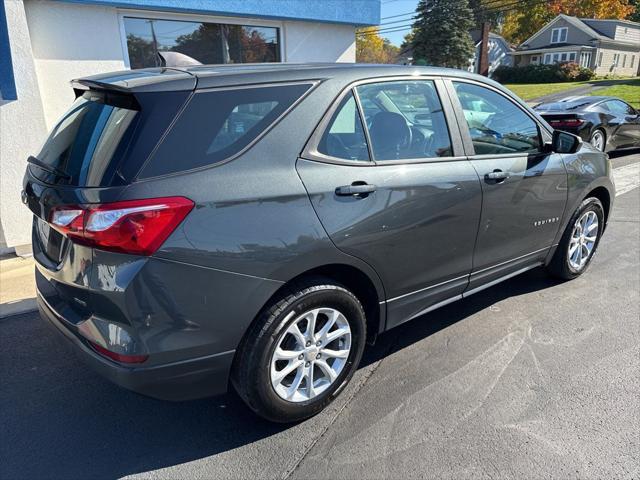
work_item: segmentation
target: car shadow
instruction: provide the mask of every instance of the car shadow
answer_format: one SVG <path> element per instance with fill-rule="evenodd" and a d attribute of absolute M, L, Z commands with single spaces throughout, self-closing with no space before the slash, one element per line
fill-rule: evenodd
<path fill-rule="evenodd" d="M 215 455 L 282 433 L 290 427 L 266 422 L 253 415 L 234 394 L 212 399 L 175 403 L 154 400 L 121 389 L 94 374 L 77 361 L 74 355 L 52 335 L 48 327 L 33 314 L 9 317 L 0 321 L 0 370 L 2 381 L 0 400 L 0 419 L 3 436 L 0 448 L 0 477 L 5 478 L 112 478 L 159 469 Z M 535 269 L 521 276 L 433 312 L 382 335 L 376 345 L 367 348 L 361 367 L 368 365 L 427 337 L 505 298 L 548 288 L 558 283 L 546 275 L 542 269 Z"/>
<path fill-rule="evenodd" d="M 392 329 L 378 338 L 375 345 L 367 350 L 360 367 L 366 366 L 422 340 L 505 299 L 551 288 L 562 282 L 549 276 L 543 268 L 536 268 L 514 278 L 501 283 L 471 296 L 438 309 Z"/>

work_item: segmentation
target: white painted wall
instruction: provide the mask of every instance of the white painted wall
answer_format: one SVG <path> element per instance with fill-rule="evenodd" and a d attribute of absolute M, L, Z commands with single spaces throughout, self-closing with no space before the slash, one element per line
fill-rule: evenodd
<path fill-rule="evenodd" d="M 35 0 L 27 0 L 25 4 L 34 57 L 47 128 L 51 129 L 73 101 L 75 97 L 69 83 L 72 79 L 106 72 L 125 69 L 124 58 L 120 38 L 119 24 L 116 9 L 89 5 L 82 5 Z"/>
<path fill-rule="evenodd" d="M 28 155 L 37 153 L 47 133 L 75 99 L 69 82 L 76 78 L 125 69 L 127 65 L 126 43 L 122 40 L 121 15 L 133 15 L 188 20 L 272 25 L 280 28 L 283 47 L 283 60 L 289 62 L 355 62 L 355 26 L 301 21 L 283 21 L 176 14 L 165 12 L 134 11 L 101 6 L 40 0 L 11 0 L 5 2 L 19 100 L 0 106 L 0 203 L 0 243 L 4 234 L 8 247 L 30 243 L 31 216 L 20 200 L 21 183 Z"/>
<path fill-rule="evenodd" d="M 100 73 L 125 69 L 127 64 L 121 34 L 119 14 L 202 21 L 228 21 L 236 23 L 261 23 L 280 27 L 284 50 L 284 62 L 355 62 L 355 30 L 354 26 L 312 22 L 292 21 L 278 22 L 192 15 L 121 10 L 115 8 L 36 0 L 26 0 L 25 4 L 35 63 L 44 109 L 47 128 L 51 129 L 73 100 L 73 92 L 69 85 L 69 80 Z"/>
<path fill-rule="evenodd" d="M 355 30 L 354 26 L 308 22 L 298 22 L 288 21 L 284 23 L 283 31 L 285 54 L 285 61 L 290 62 L 355 62 L 356 51 L 355 42 Z"/>
<path fill-rule="evenodd" d="M 20 196 L 27 155 L 37 154 L 46 133 L 41 99 L 37 80 L 24 5 L 21 0 L 12 0 L 4 3 L 7 15 L 8 31 L 18 100 L 0 102 L 0 226 L 6 245 L 0 245 L 0 249 L 29 243 L 31 238 L 31 214 L 21 202 Z"/>

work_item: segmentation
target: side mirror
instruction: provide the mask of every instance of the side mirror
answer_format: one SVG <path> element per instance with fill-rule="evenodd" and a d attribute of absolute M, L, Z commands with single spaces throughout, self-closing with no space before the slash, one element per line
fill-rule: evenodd
<path fill-rule="evenodd" d="M 569 154 L 576 153 L 580 149 L 583 142 L 579 136 L 560 130 L 554 130 L 551 145 L 551 151 L 558 153 L 565 153 Z"/>

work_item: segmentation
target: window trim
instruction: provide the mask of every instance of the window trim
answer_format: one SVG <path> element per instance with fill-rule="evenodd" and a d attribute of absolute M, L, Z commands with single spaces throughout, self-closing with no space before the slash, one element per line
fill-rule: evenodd
<path fill-rule="evenodd" d="M 250 149 L 264 137 L 272 131 L 280 122 L 318 87 L 322 81 L 317 79 L 258 83 L 229 86 L 215 87 L 203 89 L 196 89 L 185 101 L 167 129 L 149 154 L 133 177 L 131 184 L 136 184 L 159 179 L 188 174 L 200 171 L 216 168 L 231 162 L 242 155 Z M 224 91 L 262 87 L 272 87 L 292 85 L 299 85 L 301 84 L 309 84 L 310 86 L 304 93 L 277 117 L 263 130 L 244 147 L 240 150 L 232 155 L 218 162 L 197 167 L 168 173 L 161 175 L 139 178 L 140 175 L 154 157 L 164 140 L 174 127 L 182 115 L 189 104 L 197 94 L 207 93 L 217 91 Z"/>
<path fill-rule="evenodd" d="M 381 77 L 375 77 L 359 80 L 346 85 L 340 93 L 334 98 L 318 124 L 313 131 L 301 153 L 300 157 L 310 160 L 326 163 L 365 167 L 405 164 L 428 163 L 465 160 L 463 141 L 458 127 L 454 124 L 457 119 L 444 82 L 444 76 L 432 75 L 408 75 Z M 376 161 L 372 150 L 367 127 L 363 125 L 370 157 L 369 161 L 343 159 L 323 154 L 316 149 L 335 111 L 339 106 L 345 95 L 352 91 L 355 98 L 361 120 L 364 124 L 364 116 L 356 88 L 361 85 L 376 83 L 398 82 L 399 81 L 432 81 L 439 99 L 441 103 L 451 142 L 453 155 L 449 157 L 431 157 Z"/>
<path fill-rule="evenodd" d="M 555 27 L 557 28 L 552 28 L 551 33 L 551 39 L 550 43 L 554 44 L 557 43 L 563 43 L 567 41 L 568 35 L 568 27 Z M 558 32 L 558 39 L 555 41 L 553 40 L 554 34 L 557 30 Z M 563 31 L 566 32 L 564 40 L 562 40 L 562 35 Z"/>
<path fill-rule="evenodd" d="M 156 20 L 183 21 L 187 22 L 218 23 L 233 25 L 249 26 L 273 28 L 278 28 L 278 33 L 279 53 L 280 61 L 275 63 L 282 63 L 286 61 L 285 57 L 286 51 L 285 45 L 284 22 L 265 19 L 256 19 L 237 17 L 228 17 L 209 15 L 169 12 L 162 12 L 149 10 L 129 9 L 118 9 L 117 12 L 120 35 L 120 40 L 122 51 L 124 66 L 127 69 L 131 69 L 124 21 L 125 17 L 134 18 L 142 18 Z"/>
<path fill-rule="evenodd" d="M 542 151 L 542 147 L 546 142 L 551 140 L 552 132 L 545 124 L 540 121 L 536 114 L 507 94 L 491 85 L 464 78 L 447 77 L 446 79 L 446 86 L 454 108 L 460 131 L 463 141 L 467 159 L 474 160 L 521 157 L 525 155 L 530 156 L 541 155 L 549 155 Z M 479 86 L 495 92 L 505 98 L 530 117 L 537 126 L 541 150 L 538 152 L 522 152 L 506 153 L 484 154 L 476 154 L 473 145 L 469 129 L 463 110 L 462 105 L 459 100 L 453 82 L 467 83 Z"/>
<path fill-rule="evenodd" d="M 547 52 L 541 56 L 542 64 L 547 65 L 552 65 L 557 63 L 572 62 L 577 62 L 578 56 L 578 52 L 574 50 L 566 50 L 561 51 Z M 558 55 L 558 60 L 556 63 L 553 59 L 554 55 Z M 561 56 L 566 54 L 566 59 L 564 60 L 561 59 Z M 575 56 L 571 59 L 571 55 Z M 547 59 L 551 60 L 548 63 Z"/>

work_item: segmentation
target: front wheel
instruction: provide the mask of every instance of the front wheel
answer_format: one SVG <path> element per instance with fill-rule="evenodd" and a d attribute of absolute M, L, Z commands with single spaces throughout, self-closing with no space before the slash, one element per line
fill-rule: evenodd
<path fill-rule="evenodd" d="M 552 275 L 565 280 L 570 280 L 584 273 L 591 261 L 599 243 L 604 227 L 604 210 L 601 201 L 593 196 L 583 201 L 572 217 L 568 224 L 561 240 L 547 269 Z"/>
<path fill-rule="evenodd" d="M 254 412 L 266 419 L 278 422 L 291 422 L 301 420 L 317 414 L 333 400 L 352 377 L 363 353 L 366 334 L 365 312 L 357 297 L 345 288 L 326 279 L 316 278 L 291 287 L 293 292 L 276 301 L 262 312 L 247 333 L 238 352 L 232 375 L 232 382 L 237 392 Z"/>

